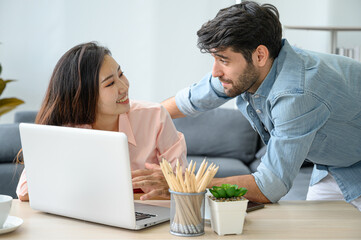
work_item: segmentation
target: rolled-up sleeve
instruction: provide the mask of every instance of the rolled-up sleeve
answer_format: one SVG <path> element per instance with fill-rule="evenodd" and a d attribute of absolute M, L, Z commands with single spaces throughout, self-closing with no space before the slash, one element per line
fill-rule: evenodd
<path fill-rule="evenodd" d="M 323 126 L 330 116 L 330 112 L 326 104 L 321 102 L 312 96 L 305 94 L 297 95 L 284 95 L 273 101 L 270 116 L 271 114 L 274 127 L 271 132 L 271 136 L 267 146 L 267 152 L 263 157 L 261 163 L 253 175 L 258 186 L 262 193 L 272 202 L 276 202 L 288 192 L 292 186 L 293 181 L 299 171 L 302 164 L 307 157 L 312 143 L 318 130 Z"/>
<path fill-rule="evenodd" d="M 181 112 L 187 116 L 196 116 L 200 113 L 209 110 L 213 109 L 220 106 L 226 102 L 231 99 L 224 92 L 223 87 L 218 79 L 212 77 L 211 73 L 208 73 L 199 83 L 194 84 L 187 88 L 181 90 L 176 94 L 175 98 L 176 104 L 178 108 Z"/>

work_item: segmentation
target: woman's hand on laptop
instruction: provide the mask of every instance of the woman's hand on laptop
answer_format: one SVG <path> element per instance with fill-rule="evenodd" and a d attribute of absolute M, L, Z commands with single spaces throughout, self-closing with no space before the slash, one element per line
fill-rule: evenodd
<path fill-rule="evenodd" d="M 132 180 L 134 189 L 138 188 L 142 189 L 145 194 L 140 197 L 140 200 L 148 200 L 155 197 L 170 198 L 169 190 L 168 192 L 169 187 L 166 181 L 159 165 L 155 164 L 145 163 L 146 169 L 140 169 L 132 171 Z"/>

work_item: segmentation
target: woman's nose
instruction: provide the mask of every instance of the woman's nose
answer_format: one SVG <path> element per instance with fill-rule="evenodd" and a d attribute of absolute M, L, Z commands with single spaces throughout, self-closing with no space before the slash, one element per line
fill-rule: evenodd
<path fill-rule="evenodd" d="M 128 91 L 129 87 L 129 85 L 127 80 L 124 75 L 122 78 L 118 78 L 117 84 L 119 89 L 119 92 L 123 93 Z"/>

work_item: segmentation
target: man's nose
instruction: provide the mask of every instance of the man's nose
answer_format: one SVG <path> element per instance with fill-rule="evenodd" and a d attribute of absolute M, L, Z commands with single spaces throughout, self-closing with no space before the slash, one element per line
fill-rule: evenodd
<path fill-rule="evenodd" d="M 213 65 L 212 72 L 212 76 L 215 77 L 219 77 L 223 75 L 223 74 L 219 65 L 220 64 L 217 64 L 216 60 Z"/>

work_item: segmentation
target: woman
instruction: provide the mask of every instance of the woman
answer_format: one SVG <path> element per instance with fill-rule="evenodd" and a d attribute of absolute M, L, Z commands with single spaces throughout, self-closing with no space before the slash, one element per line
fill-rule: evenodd
<path fill-rule="evenodd" d="M 130 101 L 128 97 L 129 83 L 122 69 L 112 57 L 110 51 L 106 48 L 91 42 L 74 46 L 61 57 L 54 69 L 44 101 L 35 121 L 38 124 L 54 125 L 123 132 L 127 135 L 134 188 L 141 188 L 146 194 L 140 198 L 144 200 L 157 196 L 168 197 L 168 186 L 159 167 L 159 162 L 163 157 L 174 165 L 177 158 L 185 168 L 186 164 L 186 148 L 184 136 L 177 131 L 168 113 L 160 104 L 135 101 Z M 17 189 L 17 193 L 20 200 L 24 201 L 29 200 L 25 169 L 20 178 Z"/>

